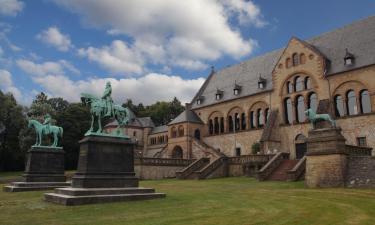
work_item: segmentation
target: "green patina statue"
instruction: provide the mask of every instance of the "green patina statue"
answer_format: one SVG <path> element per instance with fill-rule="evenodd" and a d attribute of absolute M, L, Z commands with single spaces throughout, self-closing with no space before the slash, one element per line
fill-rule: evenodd
<path fill-rule="evenodd" d="M 48 114 L 44 116 L 44 120 L 43 124 L 36 120 L 32 119 L 28 120 L 28 127 L 30 128 L 34 127 L 36 134 L 36 142 L 34 146 L 41 146 L 43 147 L 42 143 L 42 139 L 43 135 L 46 136 L 52 134 L 54 139 L 53 140 L 53 144 L 49 147 L 53 147 L 57 148 L 58 140 L 58 136 L 62 137 L 63 133 L 63 128 L 57 126 L 51 125 L 51 116 Z"/>
<path fill-rule="evenodd" d="M 81 93 L 81 99 L 84 105 L 90 105 L 91 120 L 91 124 L 90 129 L 86 132 L 85 136 L 92 134 L 106 136 L 109 134 L 104 133 L 102 127 L 102 118 L 114 118 L 118 122 L 118 126 L 116 130 L 115 136 L 124 137 L 128 138 L 123 134 L 121 134 L 120 129 L 121 125 L 126 125 L 130 119 L 130 114 L 128 109 L 123 107 L 119 105 L 114 104 L 111 96 L 112 90 L 110 82 L 107 82 L 104 93 L 101 98 L 99 98 L 90 94 L 85 93 Z M 95 131 L 94 126 L 96 120 L 97 124 L 97 128 Z"/>
<path fill-rule="evenodd" d="M 305 113 L 309 120 L 314 130 L 316 122 L 321 121 L 327 121 L 331 123 L 332 127 L 336 127 L 336 122 L 331 118 L 329 114 L 315 114 L 317 113 L 313 111 L 315 110 L 309 109 L 305 111 Z"/>

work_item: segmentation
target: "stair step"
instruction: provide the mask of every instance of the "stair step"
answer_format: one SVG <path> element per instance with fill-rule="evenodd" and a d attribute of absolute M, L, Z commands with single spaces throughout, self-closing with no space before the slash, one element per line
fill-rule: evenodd
<path fill-rule="evenodd" d="M 275 169 L 275 170 L 270 176 L 268 179 L 268 180 L 279 181 L 286 181 L 288 176 L 287 173 L 287 171 L 291 170 L 298 162 L 300 160 L 283 160 L 279 166 L 279 167 Z"/>

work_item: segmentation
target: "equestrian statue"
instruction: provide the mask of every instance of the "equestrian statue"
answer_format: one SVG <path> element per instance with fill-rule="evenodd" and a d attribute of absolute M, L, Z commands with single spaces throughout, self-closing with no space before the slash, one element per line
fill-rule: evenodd
<path fill-rule="evenodd" d="M 316 122 L 321 121 L 327 121 L 331 123 L 332 127 L 336 127 L 336 123 L 335 120 L 333 120 L 329 114 L 318 114 L 311 109 L 309 109 L 305 111 L 305 114 L 308 118 L 314 130 L 315 128 Z"/>
<path fill-rule="evenodd" d="M 115 135 L 125 137 L 120 131 L 120 127 L 127 124 L 131 118 L 130 119 L 130 114 L 128 109 L 123 107 L 119 105 L 114 104 L 111 97 L 112 91 L 111 83 L 107 82 L 104 92 L 101 98 L 99 98 L 91 94 L 81 93 L 81 98 L 83 105 L 90 105 L 91 120 L 91 124 L 90 129 L 86 132 L 85 136 L 92 134 L 105 136 L 107 134 L 103 132 L 102 125 L 102 119 L 107 118 L 114 118 L 118 123 Z M 97 122 L 97 129 L 94 128 L 95 122 Z"/>
<path fill-rule="evenodd" d="M 44 136 L 53 135 L 53 142 L 51 146 L 49 147 L 55 147 L 56 149 L 58 142 L 58 137 L 62 137 L 63 135 L 63 128 L 57 126 L 51 125 L 51 116 L 47 113 L 44 117 L 44 122 L 42 123 L 36 120 L 32 119 L 28 120 L 28 127 L 30 128 L 34 128 L 36 133 L 36 142 L 34 146 L 43 146 L 42 143 L 42 138 L 44 134 Z"/>

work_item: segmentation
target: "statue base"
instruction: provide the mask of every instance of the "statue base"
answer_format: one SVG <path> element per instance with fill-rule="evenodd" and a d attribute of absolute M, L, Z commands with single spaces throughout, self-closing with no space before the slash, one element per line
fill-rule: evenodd
<path fill-rule="evenodd" d="M 135 177 L 134 166 L 134 144 L 129 138 L 89 135 L 80 141 L 80 152 L 78 166 L 76 174 L 72 178 L 72 188 L 61 188 L 55 189 L 55 193 L 45 193 L 45 200 L 53 203 L 67 205 L 75 205 L 122 201 L 148 199 L 165 197 L 164 193 L 155 193 L 154 189 L 146 188 L 139 188 L 138 183 L 139 179 Z"/>
<path fill-rule="evenodd" d="M 53 189 L 59 187 L 63 187 L 70 186 L 70 182 L 66 182 L 66 178 L 64 174 L 64 157 L 65 153 L 62 148 L 51 147 L 43 146 L 33 146 L 27 153 L 27 158 L 26 167 L 25 171 L 23 175 L 23 182 L 14 182 L 7 186 L 4 186 L 3 190 L 7 192 L 35 191 L 40 190 L 46 190 Z"/>
<path fill-rule="evenodd" d="M 345 184 L 345 180 L 347 160 L 347 156 L 345 150 L 345 138 L 342 136 L 340 128 L 325 128 L 321 129 L 316 129 L 309 131 L 307 142 L 306 167 L 305 180 L 305 185 L 312 188 L 321 187 L 343 187 Z"/>

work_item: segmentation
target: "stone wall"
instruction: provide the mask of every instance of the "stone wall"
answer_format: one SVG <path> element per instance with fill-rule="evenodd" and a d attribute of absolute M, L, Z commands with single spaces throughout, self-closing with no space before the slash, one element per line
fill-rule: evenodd
<path fill-rule="evenodd" d="M 367 156 L 349 156 L 348 159 L 347 173 L 346 184 L 347 187 L 375 187 L 375 159 L 371 157 Z"/>

